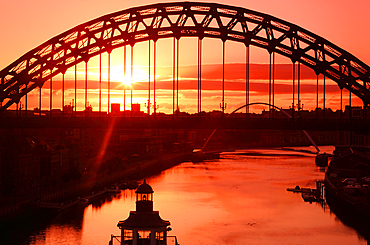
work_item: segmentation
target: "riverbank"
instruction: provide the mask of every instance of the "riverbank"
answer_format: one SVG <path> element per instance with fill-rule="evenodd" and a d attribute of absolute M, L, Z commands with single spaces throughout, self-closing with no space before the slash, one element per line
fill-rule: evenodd
<path fill-rule="evenodd" d="M 326 200 L 330 208 L 343 223 L 356 229 L 366 240 L 370 241 L 370 191 L 369 187 L 370 181 L 369 174 L 370 176 L 370 155 L 368 149 L 362 148 L 336 148 L 335 154 L 325 175 L 325 184 Z"/>
<path fill-rule="evenodd" d="M 188 160 L 191 155 L 188 153 L 173 153 L 164 155 L 152 160 L 140 161 L 134 162 L 126 166 L 125 170 L 103 176 L 98 176 L 93 174 L 87 175 L 81 180 L 66 184 L 63 188 L 56 189 L 51 188 L 43 193 L 35 196 L 24 196 L 2 197 L 0 201 L 2 204 L 0 207 L 0 221 L 8 220 L 15 216 L 28 211 L 34 207 L 37 207 L 39 203 L 61 203 L 70 202 L 78 198 L 82 198 L 92 193 L 108 187 L 117 183 L 122 183 L 131 180 L 138 180 L 143 178 L 160 172 L 166 169 Z"/>

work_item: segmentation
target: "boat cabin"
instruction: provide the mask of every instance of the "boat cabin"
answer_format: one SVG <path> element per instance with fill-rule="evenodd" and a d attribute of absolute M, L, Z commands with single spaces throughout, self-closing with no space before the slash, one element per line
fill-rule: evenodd
<path fill-rule="evenodd" d="M 121 245 L 167 245 L 167 232 L 171 230 L 169 226 L 170 222 L 162 219 L 159 215 L 159 211 L 153 211 L 153 194 L 154 192 L 151 186 L 144 180 L 143 184 L 138 187 L 136 191 L 136 211 L 131 211 L 128 218 L 122 221 L 119 221 L 117 226 L 121 229 Z"/>

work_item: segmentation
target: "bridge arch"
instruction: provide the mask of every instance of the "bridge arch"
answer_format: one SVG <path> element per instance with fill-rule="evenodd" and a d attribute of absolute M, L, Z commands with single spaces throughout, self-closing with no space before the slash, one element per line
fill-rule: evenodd
<path fill-rule="evenodd" d="M 106 15 L 79 25 L 49 40 L 28 52 L 0 71 L 0 99 L 1 105 L 0 112 L 5 110 L 14 103 L 18 103 L 22 97 L 37 87 L 42 87 L 45 82 L 60 73 L 64 74 L 68 68 L 82 62 L 87 62 L 90 58 L 105 52 L 109 53 L 114 49 L 127 45 L 133 46 L 139 42 L 171 37 L 178 39 L 185 36 L 197 37 L 201 40 L 206 37 L 220 39 L 224 42 L 230 40 L 243 43 L 247 46 L 255 46 L 265 49 L 270 53 L 277 53 L 291 59 L 293 63 L 298 62 L 310 67 L 318 74 L 322 74 L 336 82 L 341 89 L 345 88 L 362 100 L 365 106 L 370 105 L 370 67 L 351 54 L 323 38 L 294 24 L 285 21 L 272 16 L 243 8 L 213 3 L 189 2 L 175 2 L 171 3 L 161 3 L 131 8 Z"/>
<path fill-rule="evenodd" d="M 292 116 L 285 111 L 283 109 L 271 104 L 263 102 L 252 102 L 254 103 L 249 103 L 239 107 L 234 110 L 229 114 L 228 114 L 226 118 L 230 117 L 231 116 L 238 111 L 246 107 L 249 107 L 255 105 L 265 105 L 273 108 L 278 110 L 284 114 L 289 118 L 292 118 Z M 302 131 L 310 141 L 317 151 L 316 153 L 317 155 L 320 151 L 319 147 L 317 145 L 312 138 L 308 133 L 306 130 L 302 130 Z M 200 152 L 204 152 L 204 150 L 207 145 L 209 141 L 217 130 L 218 129 L 214 129 L 202 147 L 200 151 Z"/>

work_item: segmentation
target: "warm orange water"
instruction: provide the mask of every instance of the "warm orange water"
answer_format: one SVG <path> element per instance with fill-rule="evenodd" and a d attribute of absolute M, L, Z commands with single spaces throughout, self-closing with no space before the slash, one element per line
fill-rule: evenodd
<path fill-rule="evenodd" d="M 168 235 L 176 235 L 180 245 L 233 244 L 368 244 L 353 229 L 343 225 L 329 209 L 326 205 L 305 203 L 299 194 L 287 192 L 285 188 L 297 186 L 315 188 L 315 180 L 324 178 L 324 172 L 315 166 L 313 155 L 281 150 L 267 149 L 269 150 L 245 150 L 223 154 L 220 160 L 197 163 L 186 162 L 147 180 L 154 190 L 154 209 L 159 211 L 162 218 L 170 221 L 172 230 Z M 127 219 L 130 210 L 135 210 L 135 198 L 134 191 L 127 190 L 101 204 L 90 205 L 84 209 L 70 211 L 62 214 L 44 229 L 30 238 L 28 242 L 33 245 L 107 245 L 111 234 L 119 235 L 120 231 L 117 227 L 117 221 Z M 325 152 L 333 151 L 332 147 L 322 148 Z"/>

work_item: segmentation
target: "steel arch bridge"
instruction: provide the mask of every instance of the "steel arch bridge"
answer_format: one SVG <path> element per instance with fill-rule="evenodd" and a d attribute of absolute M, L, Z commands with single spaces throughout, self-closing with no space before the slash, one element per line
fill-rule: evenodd
<path fill-rule="evenodd" d="M 212 3 L 192 2 L 176 2 L 172 3 L 162 3 L 131 8 L 103 16 L 77 26 L 49 40 L 28 52 L 0 71 L 1 85 L 0 99 L 1 105 L 0 112 L 4 111 L 14 103 L 19 103 L 20 99 L 35 88 L 41 88 L 45 82 L 58 74 L 63 74 L 71 67 L 81 62 L 87 62 L 90 58 L 105 52 L 110 53 L 114 49 L 128 45 L 132 46 L 136 43 L 151 40 L 155 42 L 159 39 L 173 37 L 178 40 L 185 36 L 198 37 L 201 41 L 204 37 L 221 39 L 224 44 L 228 40 L 244 43 L 247 48 L 251 45 L 265 49 L 271 54 L 277 53 L 291 59 L 294 64 L 298 62 L 312 68 L 317 75 L 322 74 L 336 82 L 341 89 L 345 88 L 362 100 L 365 106 L 370 105 L 370 67 L 351 54 L 323 38 L 294 24 L 285 21 L 272 16 L 243 8 Z"/>

